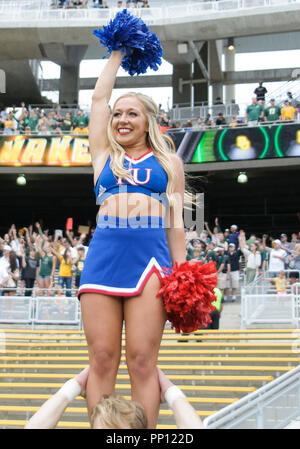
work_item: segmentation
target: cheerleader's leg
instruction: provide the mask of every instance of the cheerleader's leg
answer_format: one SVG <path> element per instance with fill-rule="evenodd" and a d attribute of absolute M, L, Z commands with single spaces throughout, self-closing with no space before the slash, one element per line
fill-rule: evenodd
<path fill-rule="evenodd" d="M 138 402 L 144 407 L 148 421 L 148 428 L 156 428 L 160 404 L 160 390 L 156 366 L 163 331 L 166 319 L 165 311 L 161 299 L 156 297 L 160 284 L 157 274 L 152 274 L 140 295 L 125 299 L 124 306 L 124 315 L 126 331 L 126 359 L 131 382 L 131 389 L 132 399 Z"/>
<path fill-rule="evenodd" d="M 104 394 L 111 395 L 115 390 L 115 383 L 121 355 L 121 343 L 123 319 L 123 307 L 122 300 L 117 297 L 91 293 L 83 293 L 80 298 L 83 324 L 88 347 L 90 368 L 86 391 L 87 406 L 90 421 L 94 408 L 99 402 Z"/>

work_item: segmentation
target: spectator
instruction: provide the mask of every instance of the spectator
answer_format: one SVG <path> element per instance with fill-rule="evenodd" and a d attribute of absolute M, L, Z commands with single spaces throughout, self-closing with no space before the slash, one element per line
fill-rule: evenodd
<path fill-rule="evenodd" d="M 3 255 L 0 260 L 0 288 L 2 291 L 3 296 L 13 296 L 16 294 L 17 284 L 19 277 L 19 271 L 17 258 L 15 253 L 9 245 L 3 245 Z"/>
<path fill-rule="evenodd" d="M 208 128 L 212 127 L 213 123 L 211 119 L 211 115 L 208 113 L 207 115 L 204 123 L 206 128 Z"/>
<path fill-rule="evenodd" d="M 228 247 L 228 262 L 230 266 L 229 286 L 228 290 L 231 289 L 232 298 L 232 302 L 236 301 L 237 290 L 239 286 L 240 264 L 240 259 L 243 254 L 241 250 L 238 247 L 237 249 L 234 243 L 230 243 Z"/>
<path fill-rule="evenodd" d="M 224 234 L 224 241 L 228 243 L 229 243 L 230 229 L 226 228 L 228 229 L 225 229 Z"/>
<path fill-rule="evenodd" d="M 89 118 L 88 116 L 84 114 L 83 110 L 79 109 L 77 112 L 76 118 L 75 116 L 73 119 L 73 127 L 78 127 L 81 125 L 83 125 L 83 127 L 88 127 L 89 122 Z"/>
<path fill-rule="evenodd" d="M 27 120 L 26 126 L 30 128 L 32 134 L 38 131 L 38 127 L 39 119 L 35 111 L 33 110 L 31 110 L 29 114 L 29 116 Z"/>
<path fill-rule="evenodd" d="M 45 114 L 42 112 L 39 117 L 38 121 L 37 130 L 41 133 L 46 133 L 46 134 L 50 133 L 51 129 L 51 127 L 47 118 Z"/>
<path fill-rule="evenodd" d="M 199 239 L 200 237 L 200 241 L 204 242 L 205 244 L 209 243 L 211 239 L 210 240 L 208 231 L 204 230 L 200 233 Z"/>
<path fill-rule="evenodd" d="M 216 299 L 217 300 L 212 301 L 211 305 L 215 308 L 210 314 L 211 321 L 208 325 L 206 329 L 219 329 L 219 323 L 223 306 L 223 297 L 222 293 L 220 289 L 216 287 L 215 289 L 214 287 L 214 292 Z"/>
<path fill-rule="evenodd" d="M 285 105 L 281 110 L 281 120 L 284 121 L 289 122 L 294 121 L 296 111 L 294 107 L 290 105 L 290 103 L 287 99 L 284 103 Z"/>
<path fill-rule="evenodd" d="M 230 115 L 236 116 L 237 118 L 238 114 L 239 116 L 240 110 L 238 103 L 237 105 L 234 99 L 231 100 L 230 111 Z"/>
<path fill-rule="evenodd" d="M 207 261 L 212 261 L 216 262 L 216 266 L 218 279 L 218 285 L 217 283 L 218 289 L 219 287 L 221 291 L 225 289 L 226 287 L 226 274 L 224 278 L 224 274 L 223 271 L 225 268 L 225 262 L 224 249 L 221 247 L 216 247 L 214 250 L 214 256 L 211 252 L 211 254 L 207 256 Z"/>
<path fill-rule="evenodd" d="M 295 99 L 293 97 L 291 92 L 287 92 L 287 100 L 289 101 L 290 105 L 296 109 L 298 105 L 298 101 Z"/>
<path fill-rule="evenodd" d="M 64 119 L 63 117 L 61 123 L 61 127 L 62 131 L 68 131 L 68 132 L 72 130 L 72 116 L 70 112 L 66 112 Z"/>
<path fill-rule="evenodd" d="M 159 125 L 163 127 L 168 127 L 169 125 L 169 120 L 165 111 L 163 110 L 161 110 L 159 117 Z"/>
<path fill-rule="evenodd" d="M 124 3 L 120 0 L 118 1 L 117 2 L 117 8 L 121 9 L 122 7 L 122 3 Z"/>
<path fill-rule="evenodd" d="M 238 125 L 238 121 L 236 117 L 232 117 L 232 119 L 229 125 L 231 128 L 237 127 Z"/>
<path fill-rule="evenodd" d="M 239 239 L 238 226 L 234 224 L 230 226 L 230 234 L 228 238 L 228 243 L 234 243 L 236 248 L 240 247 L 239 246 Z"/>
<path fill-rule="evenodd" d="M 261 264 L 259 268 L 261 274 L 262 274 L 266 271 L 267 267 L 267 253 L 263 246 L 262 241 L 263 240 L 259 239 L 255 241 L 258 245 L 261 256 Z"/>
<path fill-rule="evenodd" d="M 258 124 L 259 118 L 263 117 L 264 115 L 264 109 L 261 104 L 258 103 L 256 97 L 252 97 L 252 104 L 247 107 L 246 111 L 245 120 L 245 124 L 247 124 L 250 126 L 254 126 Z"/>
<path fill-rule="evenodd" d="M 226 303 L 227 299 L 228 291 L 230 279 L 230 267 L 228 254 L 224 254 L 224 248 L 220 246 L 218 246 L 215 251 L 217 251 L 217 258 L 222 255 L 222 260 L 217 259 L 217 263 L 216 265 L 218 273 L 218 287 L 222 293 L 224 303 L 225 301 Z M 220 265 L 218 264 L 222 264 L 223 268 L 221 268 L 219 272 L 218 265 L 220 268 Z"/>
<path fill-rule="evenodd" d="M 203 254 L 202 248 L 195 248 L 193 251 L 193 255 L 191 259 L 186 258 L 188 259 L 186 260 L 191 260 L 204 262 L 205 260 L 205 253 Z"/>
<path fill-rule="evenodd" d="M 28 126 L 26 126 L 24 131 L 24 135 L 29 136 L 31 136 L 32 135 L 31 130 L 32 129 Z"/>
<path fill-rule="evenodd" d="M 72 134 L 75 135 L 88 135 L 89 133 L 89 131 L 87 127 L 85 127 L 81 122 L 81 124 L 74 129 L 73 128 Z"/>
<path fill-rule="evenodd" d="M 64 4 L 64 8 L 67 9 L 74 9 L 75 7 L 74 2 L 70 0 L 68 2 L 67 0 Z"/>
<path fill-rule="evenodd" d="M 275 104 L 275 99 L 271 99 L 270 102 L 270 106 L 265 109 L 264 112 L 264 120 L 268 122 L 275 122 L 279 120 L 280 119 L 281 111 L 280 107 L 276 105 Z"/>
<path fill-rule="evenodd" d="M 82 272 L 84 267 L 85 257 L 86 257 L 85 250 L 84 246 L 80 246 L 77 248 L 78 256 L 73 262 L 76 266 L 75 279 L 75 287 L 78 288 L 79 288 L 80 280 Z"/>
<path fill-rule="evenodd" d="M 218 115 L 218 118 L 216 120 L 216 125 L 218 126 L 222 125 L 226 125 L 226 121 L 224 117 L 223 118 L 223 113 L 220 112 Z"/>
<path fill-rule="evenodd" d="M 42 125 L 39 129 L 39 133 L 42 135 L 51 135 L 51 132 L 46 125 Z"/>
<path fill-rule="evenodd" d="M 223 103 L 220 97 L 217 97 L 214 103 L 214 105 L 223 105 Z"/>
<path fill-rule="evenodd" d="M 89 0 L 80 1 L 82 0 L 75 0 L 74 3 L 74 7 L 79 8 L 83 8 L 87 5 L 87 1 Z"/>
<path fill-rule="evenodd" d="M 193 127 L 192 121 L 188 120 L 190 121 L 188 121 L 184 124 L 183 124 L 182 128 L 183 128 L 187 131 L 192 131 L 194 130 Z"/>
<path fill-rule="evenodd" d="M 29 257 L 25 257 L 25 253 L 23 249 L 21 250 L 22 262 L 22 267 L 24 270 L 23 277 L 24 275 L 25 285 L 25 296 L 31 296 L 35 281 L 37 277 L 37 273 L 39 264 L 38 260 L 36 256 L 36 252 L 32 247 L 29 252 Z"/>
<path fill-rule="evenodd" d="M 7 106 L 4 106 L 0 113 L 0 120 L 3 121 L 7 120 L 8 117 Z"/>
<path fill-rule="evenodd" d="M 102 8 L 103 4 L 102 6 L 102 0 L 93 0 L 93 7 L 98 8 Z"/>
<path fill-rule="evenodd" d="M 189 241 L 193 239 L 197 239 L 198 237 L 198 235 L 195 229 L 196 228 L 195 224 L 194 226 L 190 227 L 188 231 L 186 233 L 186 240 Z"/>
<path fill-rule="evenodd" d="M 11 111 L 9 114 L 8 112 L 7 119 L 5 120 L 3 120 L 4 127 L 3 134 L 8 135 L 13 135 L 15 132 L 15 126 L 14 121 L 13 114 Z"/>
<path fill-rule="evenodd" d="M 250 246 L 250 251 L 247 247 L 245 236 L 245 233 L 242 231 L 240 231 L 239 240 L 239 245 L 241 250 L 245 256 L 246 260 L 246 283 L 249 284 L 253 282 L 259 273 L 259 268 L 261 264 L 261 257 L 257 243 L 252 243 Z"/>
<path fill-rule="evenodd" d="M 57 128 L 57 116 L 55 111 L 53 110 L 51 110 L 48 115 L 48 125 L 52 131 Z"/>
<path fill-rule="evenodd" d="M 276 287 L 277 294 L 282 295 L 286 295 L 287 293 L 287 280 L 285 276 L 285 272 L 284 271 L 280 271 L 277 277 L 269 278 L 263 278 L 263 280 L 268 280 L 274 282 Z"/>
<path fill-rule="evenodd" d="M 269 264 L 268 269 L 270 277 L 275 277 L 279 271 L 281 271 L 285 269 L 285 263 L 286 253 L 281 247 L 281 241 L 278 239 L 274 240 L 273 245 L 274 243 L 274 248 L 270 248 L 266 246 L 266 240 L 264 237 L 262 241 L 264 249 L 268 252 L 269 256 Z"/>
<path fill-rule="evenodd" d="M 290 242 L 288 242 L 288 238 L 287 234 L 283 233 L 280 235 L 281 247 L 281 248 L 286 250 L 287 253 L 290 253 L 293 248 L 292 243 Z"/>
<path fill-rule="evenodd" d="M 292 253 L 288 258 L 288 269 L 296 270 L 292 272 L 290 274 L 290 280 L 291 284 L 293 284 L 297 282 L 299 282 L 300 262 L 300 245 L 298 242 L 295 247 L 294 251 Z"/>
<path fill-rule="evenodd" d="M 49 290 L 52 286 L 54 281 L 54 276 L 56 265 L 56 257 L 52 253 L 51 247 L 49 242 L 45 242 L 42 250 L 41 244 L 41 240 L 37 238 L 36 244 L 38 252 L 40 256 L 40 261 L 37 279 L 38 281 L 38 285 L 40 290 L 39 295 L 44 295 L 49 296 Z"/>
<path fill-rule="evenodd" d="M 265 94 L 267 93 L 267 89 L 263 86 L 263 82 L 259 82 L 259 86 L 254 90 L 254 93 L 256 96 L 257 101 L 262 100 L 264 103 L 265 101 Z"/>
<path fill-rule="evenodd" d="M 204 128 L 203 122 L 201 118 L 199 116 L 194 126 L 195 130 L 198 131 L 203 130 Z"/>
<path fill-rule="evenodd" d="M 59 274 L 58 272 L 59 278 L 59 283 L 61 286 L 66 288 L 66 296 L 70 297 L 71 295 L 72 273 L 72 261 L 70 249 L 65 249 L 65 250 L 62 256 L 56 249 L 55 249 L 53 245 L 51 247 L 53 255 L 57 257 L 60 263 Z"/>

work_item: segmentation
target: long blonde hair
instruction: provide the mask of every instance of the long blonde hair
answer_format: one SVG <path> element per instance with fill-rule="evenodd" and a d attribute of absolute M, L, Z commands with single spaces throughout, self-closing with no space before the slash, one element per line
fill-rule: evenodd
<path fill-rule="evenodd" d="M 151 97 L 140 93 L 130 92 L 123 95 L 117 99 L 116 104 L 118 100 L 122 98 L 133 97 L 138 99 L 144 107 L 145 113 L 148 123 L 147 144 L 152 150 L 159 163 L 165 171 L 168 177 L 168 182 L 166 192 L 170 207 L 174 206 L 174 200 L 173 195 L 175 187 L 175 179 L 176 175 L 172 169 L 171 151 L 172 151 L 168 142 L 160 131 L 156 120 L 158 113 L 158 109 Z M 113 114 L 111 114 L 107 132 L 109 142 L 112 150 L 110 167 L 116 177 L 119 177 L 123 179 L 133 179 L 130 170 L 123 167 L 124 161 L 125 151 L 123 147 L 119 145 L 113 136 L 112 125 Z"/>
<path fill-rule="evenodd" d="M 110 395 L 104 395 L 101 401 L 94 409 L 91 419 L 92 427 L 94 427 L 96 418 L 103 429 L 122 429 L 126 428 L 135 429 L 143 429 L 147 428 L 147 418 L 143 407 L 137 402 L 127 400 L 119 395 L 114 394 Z"/>

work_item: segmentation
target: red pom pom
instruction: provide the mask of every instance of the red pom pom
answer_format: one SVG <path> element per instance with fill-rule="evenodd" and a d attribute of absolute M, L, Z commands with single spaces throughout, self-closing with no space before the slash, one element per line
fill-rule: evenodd
<path fill-rule="evenodd" d="M 211 321 L 210 314 L 215 308 L 210 303 L 216 299 L 213 290 L 217 285 L 217 279 L 216 266 L 215 262 L 210 262 L 206 264 L 202 264 L 202 262 L 192 261 L 188 261 L 180 264 L 175 263 L 171 273 L 166 275 L 161 280 L 161 288 L 156 297 L 162 297 L 167 315 L 168 319 L 177 332 L 191 333 L 202 327 L 206 327 Z"/>

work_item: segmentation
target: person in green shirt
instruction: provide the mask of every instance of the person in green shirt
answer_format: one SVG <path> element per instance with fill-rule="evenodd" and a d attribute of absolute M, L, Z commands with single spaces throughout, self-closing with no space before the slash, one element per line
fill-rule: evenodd
<path fill-rule="evenodd" d="M 63 131 L 68 131 L 68 132 L 72 130 L 72 125 L 73 121 L 72 116 L 70 112 L 66 112 L 65 116 L 62 120 L 61 129 Z"/>
<path fill-rule="evenodd" d="M 31 132 L 35 132 L 37 131 L 37 127 L 39 120 L 39 119 L 35 111 L 33 110 L 31 110 L 28 118 L 23 121 L 27 122 L 26 125 L 26 126 L 30 127 Z"/>
<path fill-rule="evenodd" d="M 249 123 L 248 124 L 248 125 L 253 126 L 257 125 L 259 119 L 264 117 L 264 110 L 263 106 L 259 103 L 257 101 L 256 97 L 252 97 L 252 104 L 247 107 L 246 111 L 245 120 L 245 124 Z"/>
<path fill-rule="evenodd" d="M 89 118 L 86 114 L 85 116 L 83 112 L 80 108 L 77 112 L 77 116 L 73 119 L 73 127 L 79 127 L 80 125 L 84 125 L 82 126 L 87 127 L 89 123 Z"/>
<path fill-rule="evenodd" d="M 216 253 L 214 249 L 211 249 L 212 245 L 214 248 L 216 245 L 215 243 L 211 242 L 208 246 L 209 248 L 206 257 L 206 262 L 212 262 L 210 261 L 216 262 L 217 260 L 217 258 Z"/>
<path fill-rule="evenodd" d="M 191 259 L 187 259 L 189 260 L 200 261 L 204 263 L 205 263 L 205 255 L 201 248 L 196 248 L 193 250 L 193 254 Z"/>
<path fill-rule="evenodd" d="M 40 256 L 40 265 L 37 279 L 40 290 L 39 295 L 45 294 L 46 296 L 50 295 L 48 290 L 51 286 L 53 282 L 55 268 L 56 266 L 56 258 L 57 257 L 53 256 L 50 244 L 47 241 L 44 245 L 44 249 L 42 249 L 38 240 L 36 240 L 36 244 L 38 252 Z"/>
<path fill-rule="evenodd" d="M 268 122 L 274 122 L 279 120 L 281 114 L 281 110 L 279 106 L 275 105 L 275 99 L 271 99 L 270 102 L 270 106 L 264 110 L 264 120 Z"/>

